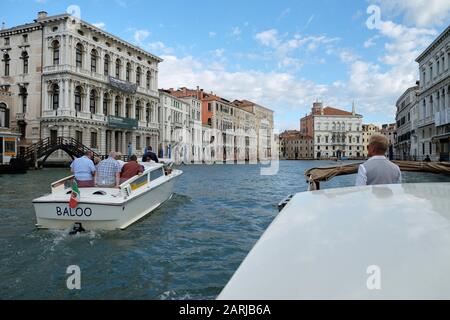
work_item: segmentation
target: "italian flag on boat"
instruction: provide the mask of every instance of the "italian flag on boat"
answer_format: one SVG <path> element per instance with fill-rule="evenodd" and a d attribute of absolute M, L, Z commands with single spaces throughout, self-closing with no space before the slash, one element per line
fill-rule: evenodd
<path fill-rule="evenodd" d="M 69 203 L 69 207 L 73 209 L 77 207 L 80 198 L 80 194 L 77 183 L 74 179 L 73 181 L 72 186 L 72 191 L 70 201 Z"/>

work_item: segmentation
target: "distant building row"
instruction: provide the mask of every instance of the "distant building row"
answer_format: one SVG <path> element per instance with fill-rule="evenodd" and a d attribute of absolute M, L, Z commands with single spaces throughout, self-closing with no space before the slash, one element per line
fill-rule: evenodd
<path fill-rule="evenodd" d="M 273 135 L 273 111 L 247 100 L 230 102 L 214 94 L 206 94 L 201 89 L 158 90 L 158 67 L 162 59 L 69 14 L 50 16 L 41 11 L 34 22 L 7 29 L 0 30 L 0 131 L 18 132 L 21 136 L 19 146 L 22 150 L 41 139 L 63 137 L 72 137 L 101 154 L 107 154 L 112 150 L 128 153 L 131 142 L 132 153 L 142 154 L 145 147 L 150 146 L 162 156 L 166 157 L 175 154 L 187 161 L 200 160 L 206 152 L 209 160 L 242 159 L 270 157 L 272 152 L 269 141 Z M 64 159 L 68 156 L 62 151 L 55 151 L 53 159 Z"/>
<path fill-rule="evenodd" d="M 389 139 L 390 145 L 390 151 L 387 152 L 386 156 L 392 155 L 394 142 L 395 130 L 395 124 L 388 124 L 382 125 L 382 128 L 372 124 L 362 124 L 362 116 L 357 114 L 353 105 L 352 112 L 330 107 L 324 107 L 321 102 L 314 103 L 310 114 L 303 117 L 300 121 L 300 131 L 294 130 L 289 130 L 284 132 L 279 135 L 280 143 L 280 154 L 281 158 L 290 160 L 309 159 L 340 159 L 344 158 L 353 159 L 360 159 L 368 157 L 368 145 L 370 137 L 375 134 L 383 134 Z"/>

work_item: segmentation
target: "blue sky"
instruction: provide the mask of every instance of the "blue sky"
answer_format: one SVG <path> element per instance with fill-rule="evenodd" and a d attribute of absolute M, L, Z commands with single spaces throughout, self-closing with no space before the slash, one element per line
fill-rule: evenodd
<path fill-rule="evenodd" d="M 276 129 L 298 129 L 300 117 L 309 111 L 313 101 L 319 99 L 327 105 L 349 110 L 353 101 L 366 122 L 379 124 L 394 121 L 395 101 L 403 91 L 414 84 L 418 74 L 415 57 L 441 32 L 449 25 L 450 1 L 446 0 L 340 0 L 296 1 L 292 0 L 264 1 L 249 0 L 147 1 L 142 0 L 82 1 L 39 0 L 1 0 L 0 5 L 0 21 L 4 21 L 8 27 L 32 21 L 39 10 L 45 10 L 51 15 L 66 12 L 70 5 L 79 6 L 82 20 L 101 26 L 107 31 L 162 57 L 165 61 L 160 66 L 160 87 L 200 86 L 229 99 L 249 99 L 275 110 Z M 379 9 L 380 19 L 368 26 L 367 21 L 375 11 Z"/>

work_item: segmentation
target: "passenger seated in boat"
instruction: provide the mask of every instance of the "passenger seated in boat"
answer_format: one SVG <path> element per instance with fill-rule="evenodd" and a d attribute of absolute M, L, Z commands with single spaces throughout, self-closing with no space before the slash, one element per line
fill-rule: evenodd
<path fill-rule="evenodd" d="M 93 151 L 87 151 L 84 156 L 76 159 L 71 163 L 71 170 L 75 177 L 75 179 L 79 188 L 83 188 L 94 187 L 94 179 L 96 168 L 92 160 L 93 156 Z"/>
<path fill-rule="evenodd" d="M 125 164 L 124 160 L 123 162 L 122 159 L 122 154 L 120 152 L 116 152 L 116 154 L 115 158 L 118 162 L 120 166 L 121 171 L 122 169 Z"/>
<path fill-rule="evenodd" d="M 157 163 L 159 162 L 158 158 L 156 154 L 152 152 L 152 148 L 150 145 L 147 149 L 147 151 L 144 155 L 142 159 L 142 162 L 148 162 L 152 160 L 153 161 Z"/>
<path fill-rule="evenodd" d="M 120 184 L 120 171 L 121 173 L 120 165 L 116 159 L 116 152 L 110 152 L 108 159 L 101 161 L 97 167 L 97 173 L 95 176 L 95 182 L 98 187 L 110 188 L 114 188 L 114 187 L 118 188 Z"/>
<path fill-rule="evenodd" d="M 356 181 L 356 186 L 369 185 L 392 184 L 397 184 L 401 183 L 401 172 L 399 166 L 393 163 L 386 158 L 385 155 L 389 147 L 389 141 L 385 136 L 377 134 L 379 135 L 374 135 L 369 139 L 368 152 L 369 160 L 359 166 L 359 169 Z"/>
<path fill-rule="evenodd" d="M 131 155 L 133 156 L 130 156 L 129 160 L 123 167 L 121 173 L 121 177 L 120 182 L 121 184 L 126 181 L 137 175 L 141 175 L 142 174 L 144 170 L 143 166 L 138 163 L 137 160 L 137 156 L 135 155 Z"/>
<path fill-rule="evenodd" d="M 101 158 L 99 157 L 94 157 L 93 162 L 96 167 L 101 161 Z"/>

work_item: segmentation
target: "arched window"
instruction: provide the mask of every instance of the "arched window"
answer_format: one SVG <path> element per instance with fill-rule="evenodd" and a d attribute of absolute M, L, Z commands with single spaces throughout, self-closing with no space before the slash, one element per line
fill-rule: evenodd
<path fill-rule="evenodd" d="M 135 116 L 136 120 L 138 120 L 139 122 L 140 118 L 141 104 L 142 103 L 138 100 L 136 103 L 135 110 Z"/>
<path fill-rule="evenodd" d="M 114 115 L 117 117 L 119 117 L 119 112 L 121 101 L 121 100 L 120 96 L 116 96 L 114 110 Z"/>
<path fill-rule="evenodd" d="M 141 84 L 141 69 L 139 66 L 136 71 L 136 82 L 137 86 L 140 86 Z"/>
<path fill-rule="evenodd" d="M 5 76 L 9 76 L 10 74 L 10 57 L 6 52 L 3 57 L 4 65 L 4 74 Z"/>
<path fill-rule="evenodd" d="M 97 68 L 98 54 L 96 50 L 94 48 L 91 52 L 91 72 L 97 72 Z"/>
<path fill-rule="evenodd" d="M 119 59 L 116 60 L 115 71 L 115 77 L 119 79 L 120 79 L 121 65 L 121 60 Z"/>
<path fill-rule="evenodd" d="M 110 60 L 110 58 L 108 54 L 106 54 L 104 58 L 104 74 L 105 76 L 109 76 Z"/>
<path fill-rule="evenodd" d="M 0 127 L 9 128 L 9 110 L 7 107 L 5 103 L 0 103 Z"/>
<path fill-rule="evenodd" d="M 97 94 L 96 90 L 91 90 L 90 97 L 90 110 L 91 114 L 96 114 L 97 110 Z"/>
<path fill-rule="evenodd" d="M 108 107 L 109 103 L 109 97 L 107 93 L 105 93 L 103 99 L 103 114 L 107 116 L 109 115 Z"/>
<path fill-rule="evenodd" d="M 131 101 L 128 97 L 126 100 L 126 105 L 125 116 L 126 118 L 130 118 L 131 106 L 132 108 L 131 103 Z"/>
<path fill-rule="evenodd" d="M 54 84 L 52 88 L 52 108 L 53 110 L 57 110 L 59 107 L 59 86 L 56 84 Z"/>
<path fill-rule="evenodd" d="M 22 102 L 22 113 L 24 113 L 25 114 L 27 110 L 27 95 L 28 97 L 27 89 L 25 87 L 21 87 L 20 90 L 20 94 Z"/>
<path fill-rule="evenodd" d="M 59 65 L 60 59 L 60 45 L 58 41 L 54 41 L 52 44 L 53 58 L 53 64 L 54 66 Z"/>
<path fill-rule="evenodd" d="M 81 111 L 82 100 L 81 93 L 82 95 L 82 90 L 80 86 L 77 86 L 75 89 L 75 95 L 74 93 L 75 101 L 75 109 L 77 112 Z"/>
<path fill-rule="evenodd" d="M 151 88 L 151 72 L 149 71 L 147 71 L 146 78 L 146 88 L 149 89 Z"/>
<path fill-rule="evenodd" d="M 79 42 L 76 47 L 76 67 L 81 68 L 82 68 L 83 64 L 83 47 Z"/>
<path fill-rule="evenodd" d="M 29 56 L 27 52 L 25 51 L 23 51 L 21 57 L 23 61 L 23 74 L 28 74 L 29 68 Z"/>
<path fill-rule="evenodd" d="M 126 81 L 130 82 L 131 66 L 131 64 L 129 63 L 127 63 L 126 68 Z"/>

